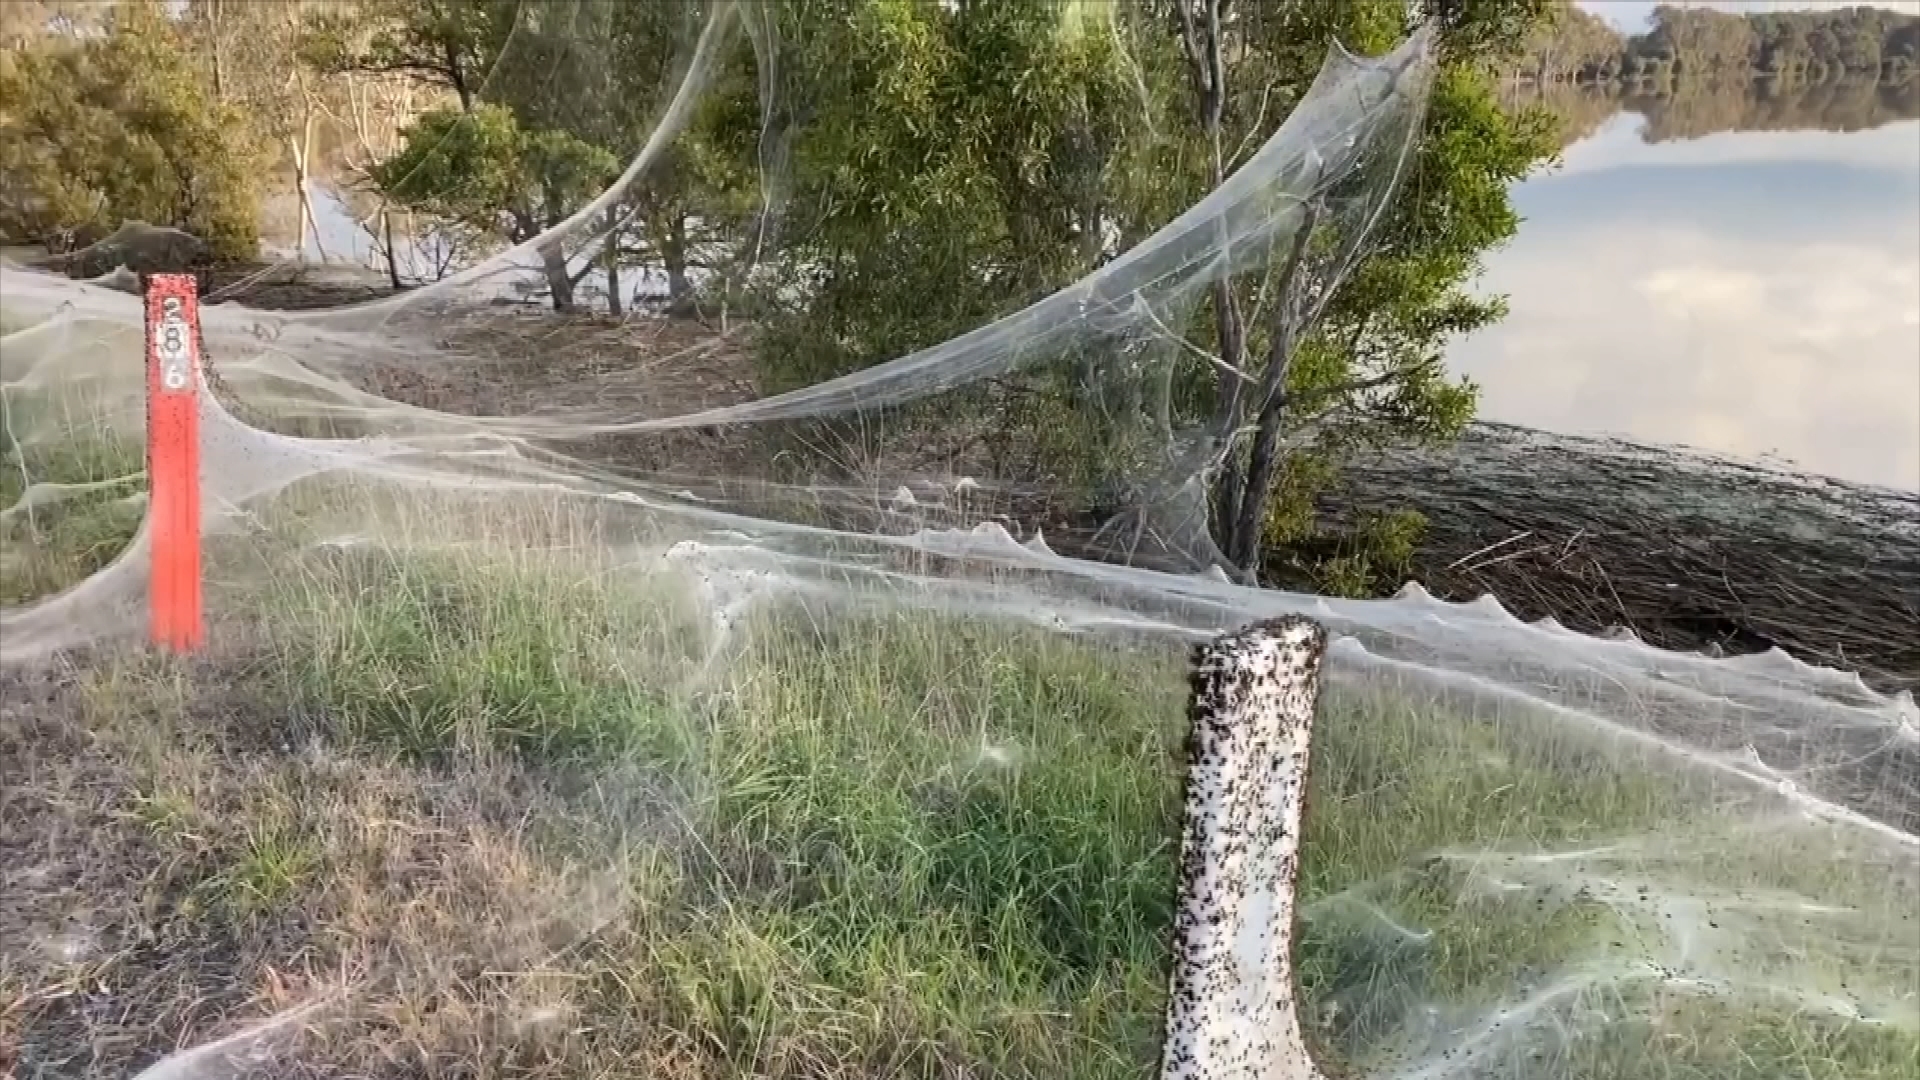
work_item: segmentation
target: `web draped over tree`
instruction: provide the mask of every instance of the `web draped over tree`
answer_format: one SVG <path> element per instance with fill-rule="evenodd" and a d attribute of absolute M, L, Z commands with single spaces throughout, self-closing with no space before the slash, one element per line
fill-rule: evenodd
<path fill-rule="evenodd" d="M 295 564 L 371 549 L 517 560 L 591 553 L 608 579 L 663 589 L 689 651 L 660 694 L 705 701 L 752 649 L 768 619 L 801 618 L 829 637 L 837 620 L 875 614 L 1042 632 L 1152 652 L 1280 614 L 1310 614 L 1334 633 L 1327 676 L 1334 717 L 1403 717 L 1410 729 L 1499 769 L 1597 775 L 1598 799 L 1635 803 L 1631 826 L 1612 833 L 1508 836 L 1501 843 L 1432 850 L 1303 899 L 1309 1006 L 1356 1076 L 1522 1076 L 1599 1032 L 1656 1028 L 1674 1009 L 1738 1004 L 1910 1033 L 1917 1025 L 1911 897 L 1920 883 L 1920 737 L 1912 703 L 1778 653 L 1714 659 L 1516 621 L 1492 598 L 1454 605 L 1409 586 L 1394 600 L 1344 600 L 1252 587 L 1268 508 L 1243 492 L 1282 484 L 1289 456 L 1364 408 L 1386 416 L 1443 377 L 1431 353 L 1313 383 L 1299 374 L 1345 363 L 1328 342 L 1365 318 L 1342 298 L 1384 287 L 1374 254 L 1406 238 L 1393 209 L 1415 183 L 1423 122 L 1447 88 L 1431 28 L 1369 58 L 1333 46 L 1268 139 L 1239 150 L 1204 197 L 1146 229 L 1066 191 L 1038 219 L 1111 255 L 1061 287 L 1025 282 L 1032 301 L 925 347 L 894 349 L 969 297 L 899 298 L 899 325 L 844 324 L 833 348 L 797 339 L 766 394 L 690 410 L 635 410 L 650 371 L 617 372 L 559 404 L 482 417 L 438 411 L 375 392 L 381 378 L 478 377 L 546 347 L 499 331 L 502 308 L 531 295 L 564 312 L 618 283 L 622 249 L 658 256 L 669 300 L 719 328 L 791 326 L 794 281 L 769 269 L 794 252 L 866 262 L 823 288 L 884 290 L 890 266 L 911 281 L 916 223 L 946 205 L 879 184 L 829 190 L 807 166 L 824 143 L 859 140 L 859 123 L 823 113 L 837 79 L 876 81 L 875 124 L 930 87 L 882 72 L 793 67 L 831 52 L 832 34 L 889 31 L 752 4 L 578 4 L 512 7 L 476 27 L 475 67 L 447 70 L 459 100 L 421 122 L 409 147 L 379 166 L 386 190 L 490 241 L 493 254 L 442 279 L 355 307 L 294 313 L 214 303 L 203 310 L 212 386 L 201 396 L 212 631 L 243 633 L 260 589 Z M 121 290 L 5 266 L 6 434 L 25 492 L 5 514 L 54 513 L 64 501 L 137 488 L 136 468 L 74 484 L 35 473 L 79 432 L 123 461 L 142 441 L 144 392 L 139 301 Z M 10 664 L 138 636 L 146 581 L 144 529 L 117 559 L 69 590 L 0 613 Z M 1429 954 L 1433 941 L 1509 924 L 1538 933 L 1527 964 L 1459 971 Z M 1166 72 L 1140 71 L 1077 135 L 1143 122 L 1129 97 Z M 1106 48 L 1127 55 L 1127 26 L 1085 5 L 1065 5 Z M 731 172 L 738 183 L 724 199 L 689 178 Z M 1538 784 L 1515 795 L 1494 784 L 1485 800 L 1556 797 Z M 385 63 L 412 62 L 404 36 L 383 43 Z M 863 251 L 822 238 L 873 228 Z M 518 80 L 518 110 L 489 101 Z M 824 197 L 869 200 L 851 218 Z"/>

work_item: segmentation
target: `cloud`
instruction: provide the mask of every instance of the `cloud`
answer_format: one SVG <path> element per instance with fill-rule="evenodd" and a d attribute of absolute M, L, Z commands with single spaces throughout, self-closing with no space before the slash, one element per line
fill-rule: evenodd
<path fill-rule="evenodd" d="M 1814 472 L 1920 491 L 1920 227 L 1913 220 L 1888 222 L 1883 233 L 1842 236 L 1815 243 L 1788 242 L 1757 228 L 1748 236 L 1671 221 L 1633 223 L 1598 215 L 1587 222 L 1536 228 L 1493 262 L 1485 286 L 1512 296 L 1512 315 L 1502 325 L 1461 343 L 1452 356 L 1454 367 L 1481 382 L 1485 417 L 1563 431 L 1620 434 L 1747 456 L 1778 455 Z"/>

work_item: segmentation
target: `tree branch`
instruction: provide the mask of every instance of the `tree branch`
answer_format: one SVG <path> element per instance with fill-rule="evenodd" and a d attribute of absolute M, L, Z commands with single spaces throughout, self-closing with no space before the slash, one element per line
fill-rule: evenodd
<path fill-rule="evenodd" d="M 1183 50 L 1188 60 L 1190 77 L 1194 80 L 1197 99 L 1203 120 L 1206 113 L 1206 103 L 1209 99 L 1210 89 L 1207 83 L 1207 71 L 1198 40 L 1198 32 L 1188 0 L 1177 0 Z"/>
<path fill-rule="evenodd" d="M 1424 359 L 1423 360 L 1388 371 L 1369 378 L 1347 382 L 1338 388 L 1337 393 L 1343 396 L 1359 393 L 1430 372 L 1438 368 L 1438 360 Z"/>
<path fill-rule="evenodd" d="M 399 60 L 381 63 L 359 59 L 340 64 L 337 69 L 341 73 L 349 73 L 373 75 L 402 74 L 435 78 L 446 82 L 451 88 L 454 84 L 455 74 L 445 66 L 416 60 Z"/>
<path fill-rule="evenodd" d="M 1264 375 L 1261 391 L 1261 409 L 1265 409 L 1284 392 L 1284 381 L 1296 343 L 1297 327 L 1290 318 L 1288 298 L 1303 261 L 1306 247 L 1318 224 L 1323 205 L 1316 200 L 1306 204 L 1291 247 L 1277 283 L 1273 333 L 1269 345 L 1268 365 Z"/>
<path fill-rule="evenodd" d="M 1207 56 L 1212 95 L 1210 105 L 1211 113 L 1208 119 L 1215 143 L 1215 155 L 1216 185 L 1224 178 L 1219 175 L 1221 169 L 1220 154 L 1218 145 L 1220 125 L 1224 106 L 1224 90 L 1225 78 L 1220 15 L 1224 0 L 1208 0 L 1208 25 Z"/>

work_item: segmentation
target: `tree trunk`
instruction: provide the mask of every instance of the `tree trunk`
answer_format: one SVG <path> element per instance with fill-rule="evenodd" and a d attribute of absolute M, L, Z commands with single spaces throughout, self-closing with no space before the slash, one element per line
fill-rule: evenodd
<path fill-rule="evenodd" d="M 620 229 L 616 227 L 609 230 L 604 242 L 603 260 L 607 279 L 608 309 L 610 314 L 616 317 L 624 316 L 624 300 L 620 275 Z"/>
<path fill-rule="evenodd" d="M 1233 550 L 1228 553 L 1235 566 L 1244 574 L 1249 582 L 1257 583 L 1259 558 L 1262 550 L 1264 515 L 1278 463 L 1277 453 L 1281 426 L 1285 414 L 1286 396 L 1284 392 L 1274 396 L 1261 411 L 1251 452 L 1244 492 L 1232 536 Z"/>
<path fill-rule="evenodd" d="M 227 101 L 224 57 L 221 28 L 222 16 L 221 3 L 217 0 L 209 6 L 209 32 L 213 89 L 216 100 L 223 103 Z"/>
<path fill-rule="evenodd" d="M 474 103 L 471 90 L 468 85 L 461 57 L 455 45 L 448 43 L 444 52 L 448 75 L 460 102 L 462 111 L 468 113 L 472 112 Z"/>
<path fill-rule="evenodd" d="M 1242 488 L 1236 438 L 1244 403 L 1243 379 L 1235 372 L 1244 371 L 1244 329 L 1237 310 L 1230 278 L 1224 276 L 1213 285 L 1218 359 L 1230 370 L 1222 369 L 1216 377 L 1215 434 L 1226 443 L 1213 500 L 1212 528 L 1223 549 L 1230 551 L 1236 543 L 1234 529 Z M 1225 163 L 1221 143 L 1225 75 L 1221 35 L 1220 0 L 1205 0 L 1199 20 L 1186 0 L 1179 0 L 1182 45 L 1195 91 L 1197 118 L 1211 148 L 1211 179 L 1216 190 L 1225 182 Z"/>
<path fill-rule="evenodd" d="M 327 254 L 321 239 L 310 190 L 311 158 L 316 112 L 314 99 L 303 72 L 296 71 L 294 81 L 300 97 L 301 115 L 301 127 L 297 137 L 289 133 L 288 141 L 295 172 L 295 184 L 300 222 L 298 228 L 298 251 L 303 260 L 310 229 L 322 262 L 327 261 Z"/>
<path fill-rule="evenodd" d="M 564 313 L 574 311 L 574 284 L 568 272 L 566 259 L 560 244 L 556 241 L 541 251 L 543 266 L 551 292 L 553 310 Z"/>
<path fill-rule="evenodd" d="M 391 210 L 382 209 L 385 255 L 391 286 L 397 292 L 402 289 L 402 283 L 397 263 Z"/>
<path fill-rule="evenodd" d="M 318 230 L 311 197 L 309 164 L 313 129 L 313 115 L 310 109 L 304 118 L 302 131 L 298 137 L 289 134 L 287 142 L 295 174 L 294 178 L 298 216 L 296 252 L 304 260 L 310 227 L 324 263 L 326 256 L 323 245 L 319 245 Z"/>
<path fill-rule="evenodd" d="M 1279 437 L 1287 400 L 1287 378 L 1302 329 L 1317 318 L 1318 308 L 1296 316 L 1291 300 L 1307 246 L 1319 222 L 1320 205 L 1310 202 L 1302 215 L 1287 258 L 1276 285 L 1268 358 L 1259 393 L 1260 413 L 1236 517 L 1227 538 L 1227 556 L 1250 582 L 1257 582 L 1257 566 L 1261 552 L 1264 517 L 1277 464 Z"/>
<path fill-rule="evenodd" d="M 1235 510 L 1241 498 L 1240 456 L 1235 444 L 1242 406 L 1243 381 L 1239 376 L 1224 370 L 1217 373 L 1215 431 L 1225 441 L 1226 451 L 1216 483 L 1214 535 L 1230 545 Z M 1229 280 L 1222 278 L 1214 287 L 1217 339 L 1221 362 L 1244 371 L 1244 329 L 1240 321 Z"/>
<path fill-rule="evenodd" d="M 669 282 L 669 298 L 670 306 L 677 308 L 692 291 L 688 275 L 686 214 L 677 211 L 671 216 L 666 243 L 662 247 L 662 256 Z"/>
<path fill-rule="evenodd" d="M 306 161 L 304 150 L 297 138 L 289 134 L 287 143 L 294 170 L 294 184 L 297 203 L 297 214 L 298 218 L 295 249 L 298 258 L 304 259 L 308 237 L 310 214 Z"/>
<path fill-rule="evenodd" d="M 574 279 L 569 275 L 563 240 L 558 236 L 550 236 L 539 249 L 544 274 L 548 284 L 553 309 L 557 312 L 571 312 L 574 308 Z M 515 225 L 509 239 L 515 245 L 525 243 L 541 233 L 540 218 L 532 207 L 523 205 L 509 210 Z M 550 202 L 546 209 L 546 221 L 557 221 L 555 208 Z"/>

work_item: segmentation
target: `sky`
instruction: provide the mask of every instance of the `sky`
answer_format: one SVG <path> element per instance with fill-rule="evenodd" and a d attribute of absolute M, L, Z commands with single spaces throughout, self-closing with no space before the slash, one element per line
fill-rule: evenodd
<path fill-rule="evenodd" d="M 1920 14 L 1920 0 L 1576 0 L 1578 6 L 1609 20 L 1624 31 L 1637 32 L 1644 30 L 1652 11 L 1663 2 L 1684 6 L 1698 6 L 1730 11 L 1761 12 L 1842 8 L 1864 4 Z"/>

